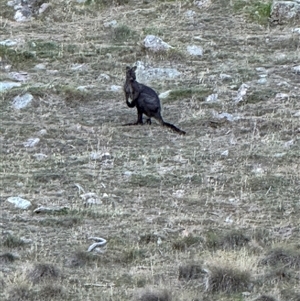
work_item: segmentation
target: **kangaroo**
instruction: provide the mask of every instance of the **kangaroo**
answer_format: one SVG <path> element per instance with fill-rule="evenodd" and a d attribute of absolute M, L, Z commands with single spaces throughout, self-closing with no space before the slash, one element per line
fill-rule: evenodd
<path fill-rule="evenodd" d="M 186 135 L 185 131 L 181 130 L 174 125 L 164 121 L 161 115 L 161 105 L 160 100 L 156 92 L 151 88 L 136 81 L 136 76 L 135 72 L 137 67 L 130 68 L 128 65 L 126 68 L 126 78 L 123 89 L 125 94 L 126 102 L 127 106 L 131 108 L 136 107 L 137 109 L 138 117 L 137 122 L 125 124 L 126 125 L 134 125 L 143 124 L 143 113 L 149 118 L 146 121 L 147 124 L 151 124 L 151 117 L 155 118 L 163 126 L 165 126 L 182 135 Z M 132 100 L 129 103 L 129 97 Z"/>

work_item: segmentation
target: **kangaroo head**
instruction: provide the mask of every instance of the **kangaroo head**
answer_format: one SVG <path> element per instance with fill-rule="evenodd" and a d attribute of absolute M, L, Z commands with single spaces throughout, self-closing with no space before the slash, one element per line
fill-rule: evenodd
<path fill-rule="evenodd" d="M 136 66 L 132 67 L 132 68 L 128 66 L 126 68 L 126 79 L 130 81 L 134 81 L 136 80 L 136 76 L 135 72 L 137 68 Z"/>

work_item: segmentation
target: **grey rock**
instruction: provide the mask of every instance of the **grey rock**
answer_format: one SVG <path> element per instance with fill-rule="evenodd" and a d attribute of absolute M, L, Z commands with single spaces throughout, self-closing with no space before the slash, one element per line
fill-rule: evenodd
<path fill-rule="evenodd" d="M 14 204 L 16 208 L 24 209 L 28 209 L 31 205 L 31 202 L 27 200 L 20 197 L 9 197 L 7 200 L 9 203 Z"/>
<path fill-rule="evenodd" d="M 29 148 L 31 148 L 37 145 L 40 141 L 40 139 L 38 138 L 30 138 L 25 142 L 23 143 L 24 147 Z"/>
<path fill-rule="evenodd" d="M 300 34 L 300 27 L 298 28 L 296 28 L 292 29 L 292 32 L 299 34 Z"/>
<path fill-rule="evenodd" d="M 26 94 L 20 96 L 20 95 L 15 97 L 13 100 L 12 104 L 15 109 L 20 109 L 24 108 L 30 104 L 33 99 L 33 97 L 30 93 L 26 93 Z"/>
<path fill-rule="evenodd" d="M 292 19 L 300 19 L 300 2 L 299 0 L 296 0 L 292 1 L 273 1 L 271 8 L 271 15 L 270 13 L 271 20 L 276 21 L 277 19 L 281 23 L 288 21 Z"/>
<path fill-rule="evenodd" d="M 47 158 L 47 155 L 42 153 L 37 153 L 32 156 L 35 157 L 35 159 L 39 161 L 43 160 Z"/>
<path fill-rule="evenodd" d="M 39 63 L 41 64 L 37 64 L 36 67 L 35 65 L 33 69 L 36 70 L 45 70 L 46 68 L 46 64 L 43 63 Z"/>
<path fill-rule="evenodd" d="M 190 55 L 197 56 L 203 56 L 203 51 L 202 47 L 194 45 L 190 45 L 192 46 L 187 46 L 187 50 Z"/>
<path fill-rule="evenodd" d="M 12 88 L 16 87 L 20 87 L 21 85 L 21 83 L 13 82 L 9 82 L 5 81 L 7 82 L 0 82 L 0 93 L 6 90 L 12 89 Z"/>
<path fill-rule="evenodd" d="M 118 92 L 122 90 L 122 86 L 116 85 L 112 85 L 110 88 L 110 90 L 114 92 Z"/>
<path fill-rule="evenodd" d="M 223 81 L 230 81 L 232 78 L 232 76 L 224 73 L 221 73 L 220 75 L 220 79 Z"/>
<path fill-rule="evenodd" d="M 208 96 L 207 95 L 206 102 L 217 102 L 218 100 L 218 94 L 212 94 Z"/>
<path fill-rule="evenodd" d="M 8 39 L 6 40 L 0 41 L 0 45 L 3 45 L 9 47 L 17 45 L 17 42 L 13 40 Z"/>
<path fill-rule="evenodd" d="M 234 102 L 237 103 L 238 103 L 244 100 L 245 97 L 248 89 L 250 88 L 250 86 L 244 83 L 240 86 L 240 87 L 237 93 L 237 96 L 234 98 Z"/>
<path fill-rule="evenodd" d="M 159 94 L 159 98 L 161 99 L 165 99 L 169 97 L 171 90 L 170 90 L 163 92 Z"/>
<path fill-rule="evenodd" d="M 113 21 L 106 22 L 102 25 L 104 25 L 104 27 L 108 28 L 109 27 L 113 28 L 117 27 L 118 24 L 116 20 L 111 20 Z"/>
<path fill-rule="evenodd" d="M 258 84 L 263 85 L 267 83 L 267 79 L 264 77 L 262 78 L 261 78 L 258 80 L 257 81 Z"/>
<path fill-rule="evenodd" d="M 292 71 L 297 74 L 300 74 L 300 65 L 294 67 L 292 67 Z"/>
<path fill-rule="evenodd" d="M 165 42 L 160 38 L 154 35 L 147 35 L 144 40 L 144 47 L 154 52 L 163 51 L 165 51 L 173 47 L 168 44 Z"/>
<path fill-rule="evenodd" d="M 9 75 L 10 78 L 13 79 L 14 79 L 18 81 L 23 82 L 27 81 L 30 77 L 27 72 L 10 72 Z"/>

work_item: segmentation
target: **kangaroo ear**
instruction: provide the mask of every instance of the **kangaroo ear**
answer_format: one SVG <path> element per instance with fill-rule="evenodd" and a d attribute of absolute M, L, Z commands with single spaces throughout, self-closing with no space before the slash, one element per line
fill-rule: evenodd
<path fill-rule="evenodd" d="M 126 71 L 129 71 L 131 68 L 128 66 L 126 66 Z"/>
<path fill-rule="evenodd" d="M 136 71 L 137 67 L 138 66 L 135 66 L 131 69 L 134 71 Z"/>

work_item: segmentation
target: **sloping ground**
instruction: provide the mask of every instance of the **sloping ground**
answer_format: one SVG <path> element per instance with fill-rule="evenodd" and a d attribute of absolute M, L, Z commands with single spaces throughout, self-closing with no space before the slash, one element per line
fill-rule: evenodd
<path fill-rule="evenodd" d="M 2 65 L 12 63 L 12 71 L 27 71 L 31 79 L 22 86 L 1 94 L 1 209 L 3 241 L 1 245 L 1 298 L 8 300 L 133 300 L 148 291 L 143 300 L 153 300 L 152 290 L 167 290 L 160 300 L 216 300 L 250 300 L 264 294 L 280 300 L 299 300 L 299 287 L 300 141 L 300 76 L 291 69 L 300 62 L 299 35 L 292 33 L 290 26 L 270 27 L 253 22 L 242 10 L 235 11 L 228 1 L 212 1 L 210 6 L 200 9 L 191 1 L 154 1 L 149 4 L 133 1 L 121 6 L 78 5 L 72 2 L 63 6 L 60 1 L 52 1 L 50 10 L 40 19 L 25 23 L 15 23 L 6 12 L 3 24 L 3 37 L 19 41 L 15 53 L 1 47 Z M 177 68 L 183 75 L 179 79 L 152 82 L 151 86 L 160 92 L 174 90 L 164 102 L 164 119 L 186 130 L 187 136 L 179 136 L 154 123 L 150 126 L 122 127 L 124 123 L 136 120 L 136 111 L 126 107 L 123 92 L 110 92 L 110 85 L 123 85 L 126 65 L 133 65 L 138 59 L 152 66 Z M 144 50 L 141 44 L 146 34 L 156 34 L 175 48 L 166 54 L 154 54 Z M 94 255 L 86 254 L 90 236 L 100 236 L 108 240 L 106 253 Z M 30 107 L 18 111 L 10 107 L 13 97 L 27 91 L 35 98 Z M 32 201 L 32 207 L 26 211 L 13 208 L 5 199 L 16 194 Z M 78 184 L 87 192 L 95 192 L 102 200 L 102 205 L 84 206 Z M 60 214 L 34 214 L 33 209 L 42 206 L 66 206 L 70 208 Z M 199 44 L 204 50 L 203 58 L 193 58 L 186 54 L 186 45 Z M 233 101 L 242 82 L 250 86 L 244 101 L 238 104 Z M 40 137 L 40 142 L 32 149 L 23 146 L 30 137 Z M 215 112 L 231 114 L 237 118 L 233 121 L 216 119 Z M 259 85 L 259 67 L 266 68 L 267 82 Z M 51 264 L 56 267 L 43 272 L 34 268 L 39 263 Z M 205 102 L 205 97 L 213 92 L 218 94 L 218 102 Z M 102 24 L 115 19 L 119 23 L 117 28 L 105 28 Z M 184 15 L 190 8 L 197 12 L 192 21 Z M 222 81 L 220 73 L 231 74 L 231 81 Z M 33 69 L 39 63 L 46 64 L 46 70 Z M 31 244 L 23 245 L 19 238 L 32 239 Z M 37 160 L 36 153 L 47 155 L 43 160 Z M 275 261 L 266 260 L 270 254 L 274 251 Z M 99 75 L 103 73 L 110 75 L 108 82 Z M 89 86 L 83 91 L 76 90 L 77 86 Z M 286 98 L 279 97 L 277 93 L 287 93 Z"/>

